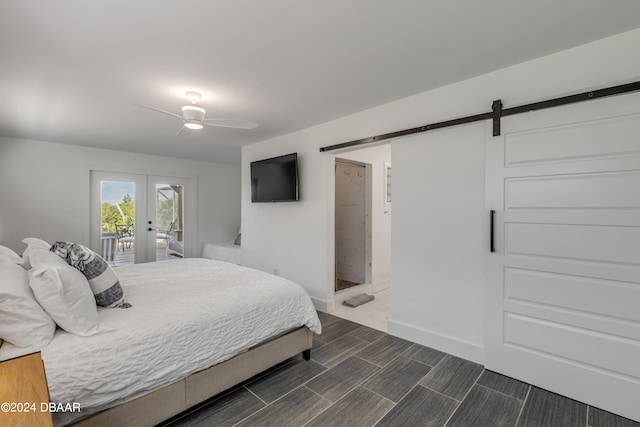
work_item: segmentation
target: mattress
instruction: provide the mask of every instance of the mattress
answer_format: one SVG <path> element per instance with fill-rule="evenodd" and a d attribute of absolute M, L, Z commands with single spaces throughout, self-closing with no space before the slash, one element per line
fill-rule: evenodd
<path fill-rule="evenodd" d="M 302 287 L 294 282 L 259 271 L 215 260 L 189 258 L 120 267 L 115 269 L 125 293 L 125 300 L 133 305 L 129 309 L 98 308 L 102 331 L 95 336 L 81 337 L 58 329 L 52 342 L 41 350 L 49 385 L 51 401 L 61 403 L 78 402 L 85 414 L 117 405 L 170 384 L 198 371 L 228 359 L 264 341 L 301 326 L 306 326 L 313 332 L 320 333 L 320 323 L 310 299 Z M 16 348 L 5 343 L 0 350 L 0 358 L 15 356 Z"/>

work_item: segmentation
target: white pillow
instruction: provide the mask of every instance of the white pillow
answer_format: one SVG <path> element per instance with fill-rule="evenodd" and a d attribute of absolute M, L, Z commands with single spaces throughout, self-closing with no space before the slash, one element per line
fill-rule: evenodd
<path fill-rule="evenodd" d="M 30 260 L 30 257 L 33 252 L 39 250 L 44 250 L 48 251 L 50 249 L 51 245 L 45 241 L 37 238 L 26 238 L 21 241 L 27 245 L 27 247 L 23 253 L 22 257 L 23 259 L 22 265 L 28 270 L 32 267 Z"/>
<path fill-rule="evenodd" d="M 54 322 L 37 302 L 29 285 L 27 271 L 18 264 L 7 262 L 0 262 L 0 338 L 20 347 L 31 347 L 39 349 L 49 344 L 53 337 L 56 326 Z"/>
<path fill-rule="evenodd" d="M 26 238 L 21 241 L 31 247 L 38 247 L 44 249 L 49 249 L 51 245 L 47 242 L 41 239 L 37 238 Z"/>
<path fill-rule="evenodd" d="M 16 263 L 15 263 L 13 259 L 9 257 L 5 257 L 0 255 L 0 265 L 21 265 Z M 24 271 L 24 268 L 23 269 Z"/>
<path fill-rule="evenodd" d="M 29 284 L 38 302 L 55 322 L 63 329 L 71 333 L 84 336 L 92 335 L 99 332 L 99 322 L 95 300 L 85 276 L 56 255 L 48 251 L 38 250 L 31 253 L 31 261 L 34 267 L 28 272 L 29 278 Z"/>
<path fill-rule="evenodd" d="M 33 249 L 33 247 L 29 255 L 30 263 L 33 268 L 40 268 L 48 266 L 69 266 L 66 262 L 48 249 L 37 248 Z"/>
<path fill-rule="evenodd" d="M 8 260 L 15 264 L 22 264 L 22 259 L 19 255 L 9 248 L 4 246 L 0 245 L 0 259 L 3 259 Z"/>

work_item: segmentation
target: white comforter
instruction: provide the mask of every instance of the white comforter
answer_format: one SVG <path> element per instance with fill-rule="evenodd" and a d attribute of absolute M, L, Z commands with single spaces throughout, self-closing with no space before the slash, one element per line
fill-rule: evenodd
<path fill-rule="evenodd" d="M 127 309 L 99 308 L 100 323 L 106 331 L 90 337 L 81 337 L 58 330 L 54 339 L 42 352 L 52 402 L 78 402 L 83 409 L 93 408 L 100 409 L 118 404 L 172 383 L 193 373 L 228 359 L 267 339 L 303 325 L 320 334 L 321 325 L 310 299 L 298 284 L 260 271 L 212 260 L 191 258 L 121 267 L 115 269 L 125 293 L 125 300 L 134 306 Z"/>

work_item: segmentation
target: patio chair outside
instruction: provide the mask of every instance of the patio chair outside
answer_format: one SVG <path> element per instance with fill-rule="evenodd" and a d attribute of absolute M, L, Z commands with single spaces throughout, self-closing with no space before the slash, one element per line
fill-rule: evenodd
<path fill-rule="evenodd" d="M 117 250 L 120 251 L 131 248 L 135 240 L 134 229 L 132 225 L 128 226 L 116 224 L 116 237 L 118 244 Z"/>
<path fill-rule="evenodd" d="M 183 242 L 179 241 L 177 237 L 178 232 L 175 221 L 170 224 L 169 228 L 166 233 L 166 254 L 168 259 L 170 254 L 171 255 L 179 257 L 184 257 L 184 249 Z"/>

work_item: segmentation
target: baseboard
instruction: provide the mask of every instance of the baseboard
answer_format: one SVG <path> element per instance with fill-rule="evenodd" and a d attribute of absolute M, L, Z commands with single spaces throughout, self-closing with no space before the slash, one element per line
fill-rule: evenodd
<path fill-rule="evenodd" d="M 431 331 L 391 319 L 388 320 L 388 328 L 389 334 L 429 347 L 439 350 L 470 361 L 484 365 L 484 347 L 479 345 L 450 336 Z"/>
<path fill-rule="evenodd" d="M 330 301 L 318 299 L 318 298 L 311 297 L 312 302 L 316 310 L 321 312 L 328 313 L 334 310 L 335 306 L 335 300 L 330 300 Z"/>

